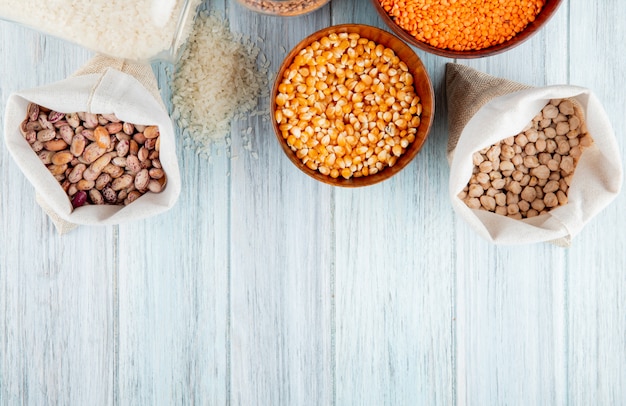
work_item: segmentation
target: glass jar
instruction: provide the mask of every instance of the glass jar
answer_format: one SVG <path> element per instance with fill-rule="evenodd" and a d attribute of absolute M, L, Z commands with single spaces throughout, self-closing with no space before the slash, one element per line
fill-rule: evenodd
<path fill-rule="evenodd" d="M 320 8 L 329 2 L 331 0 L 238 0 L 238 3 L 250 9 L 261 13 L 280 16 L 299 16 L 311 12 Z"/>
<path fill-rule="evenodd" d="M 174 63 L 178 58 L 191 31 L 201 0 L 0 0 L 0 19 L 15 22 L 49 35 L 75 43 L 92 51 L 113 57 L 145 62 L 160 60 Z"/>

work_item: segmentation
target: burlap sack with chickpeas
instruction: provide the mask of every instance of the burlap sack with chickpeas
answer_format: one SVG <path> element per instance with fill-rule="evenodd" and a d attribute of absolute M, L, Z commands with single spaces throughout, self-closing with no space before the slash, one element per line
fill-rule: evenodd
<path fill-rule="evenodd" d="M 450 63 L 446 67 L 446 93 L 448 109 L 449 135 L 447 155 L 450 166 L 449 194 L 455 212 L 486 240 L 498 244 L 524 244 L 542 242 L 550 242 L 566 247 L 589 221 L 615 199 L 621 188 L 623 171 L 615 136 L 606 113 L 599 101 L 589 89 L 568 85 L 532 87 L 488 75 L 463 65 Z"/>
<path fill-rule="evenodd" d="M 21 170 L 34 187 L 38 204 L 45 210 L 61 235 L 80 225 L 104 225 L 119 224 L 156 215 L 173 207 L 180 193 L 181 185 L 172 123 L 159 93 L 158 86 L 150 65 L 130 62 L 98 55 L 89 61 L 69 78 L 44 86 L 17 92 L 9 97 L 6 108 L 4 133 L 7 149 Z M 158 127 L 158 135 L 149 142 L 136 133 L 145 126 Z M 119 124 L 107 127 L 112 122 L 129 123 L 122 132 Z M 79 170 L 71 175 L 73 183 L 69 182 L 71 171 L 80 165 Z M 60 163 L 52 170 L 50 160 Z M 43 106 L 45 114 L 38 110 L 34 105 Z M 98 138 L 99 146 L 87 138 Z M 30 107 L 33 117 L 27 117 Z M 68 113 L 79 113 L 82 118 Z M 131 140 L 137 140 L 133 146 Z"/>

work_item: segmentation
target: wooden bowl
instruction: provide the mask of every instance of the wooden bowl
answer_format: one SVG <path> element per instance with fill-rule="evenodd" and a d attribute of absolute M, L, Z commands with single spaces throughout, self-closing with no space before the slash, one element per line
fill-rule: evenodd
<path fill-rule="evenodd" d="M 479 50 L 457 51 L 435 47 L 428 44 L 417 39 L 394 22 L 390 15 L 385 11 L 378 0 L 371 0 L 376 10 L 387 26 L 391 28 L 398 36 L 408 43 L 426 52 L 449 58 L 455 58 L 464 59 L 485 57 L 495 55 L 506 51 L 519 45 L 528 39 L 538 31 L 553 15 L 561 4 L 561 0 L 546 0 L 544 6 L 533 22 L 529 23 L 524 29 L 509 40 L 500 44 Z"/>
<path fill-rule="evenodd" d="M 428 135 L 434 116 L 434 93 L 431 81 L 427 72 L 419 57 L 406 43 L 388 32 L 372 26 L 352 24 L 347 24 L 328 27 L 310 35 L 300 42 L 285 58 L 278 72 L 272 89 L 270 105 L 272 122 L 276 137 L 283 151 L 293 164 L 306 174 L 319 181 L 333 186 L 350 187 L 358 187 L 372 185 L 388 179 L 406 167 L 421 149 Z M 413 86 L 422 106 L 421 120 L 414 141 L 410 143 L 403 154 L 399 156 L 396 163 L 392 166 L 387 166 L 375 174 L 371 175 L 346 179 L 341 176 L 334 178 L 309 168 L 296 156 L 283 137 L 276 120 L 276 96 L 284 74 L 300 51 L 312 43 L 333 33 L 357 33 L 361 36 L 393 50 L 400 59 L 407 65 L 414 80 Z"/>

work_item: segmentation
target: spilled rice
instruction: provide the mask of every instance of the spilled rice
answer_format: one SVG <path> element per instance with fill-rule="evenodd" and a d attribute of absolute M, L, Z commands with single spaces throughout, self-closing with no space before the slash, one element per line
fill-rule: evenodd
<path fill-rule="evenodd" d="M 213 14 L 201 13 L 197 18 L 194 29 L 173 74 L 172 89 L 173 118 L 182 130 L 185 143 L 202 156 L 210 157 L 210 148 L 215 145 L 230 145 L 231 122 L 242 117 L 264 114 L 257 109 L 259 97 L 265 97 L 269 95 L 267 69 L 269 64 L 260 50 L 250 39 L 230 31 L 228 22 Z M 261 66 L 256 65 L 259 58 Z"/>

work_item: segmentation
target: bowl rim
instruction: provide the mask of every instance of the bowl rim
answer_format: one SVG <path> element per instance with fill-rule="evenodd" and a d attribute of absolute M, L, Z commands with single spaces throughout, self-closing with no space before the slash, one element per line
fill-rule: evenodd
<path fill-rule="evenodd" d="M 562 3 L 562 0 L 547 0 L 542 9 L 534 21 L 530 22 L 522 31 L 506 42 L 478 50 L 461 51 L 439 48 L 418 40 L 393 21 L 391 17 L 383 8 L 379 0 L 371 0 L 376 10 L 383 21 L 392 31 L 409 44 L 429 53 L 444 57 L 456 59 L 471 59 L 491 56 L 503 53 L 525 42 L 543 27 L 552 17 L 557 11 Z M 545 5 L 549 3 L 553 5 L 546 10 Z"/>
<path fill-rule="evenodd" d="M 422 148 L 426 141 L 432 128 L 435 112 L 435 96 L 431 78 L 420 57 L 407 43 L 390 32 L 382 28 L 365 24 L 350 23 L 329 26 L 321 29 L 307 36 L 297 43 L 284 58 L 279 69 L 276 73 L 270 95 L 270 113 L 274 134 L 284 153 L 292 163 L 308 176 L 328 185 L 350 188 L 369 186 L 379 183 L 392 177 L 403 169 L 412 161 Z M 275 119 L 276 107 L 275 98 L 278 92 L 278 87 L 286 69 L 290 66 L 297 54 L 308 45 L 328 34 L 343 32 L 358 32 L 364 28 L 375 32 L 377 36 L 386 36 L 397 41 L 397 45 L 403 48 L 403 52 L 410 52 L 415 58 L 418 66 L 409 66 L 410 72 L 424 72 L 421 78 L 428 94 L 417 93 L 416 79 L 413 86 L 421 101 L 428 100 L 429 104 L 428 108 L 423 108 L 417 135 L 424 133 L 422 137 L 417 137 L 400 157 L 394 166 L 385 168 L 376 174 L 346 179 L 340 176 L 335 178 L 310 169 L 301 161 L 289 147 L 283 138 Z M 394 46 L 394 52 L 398 53 Z M 429 114 L 424 114 L 425 110 Z"/>

